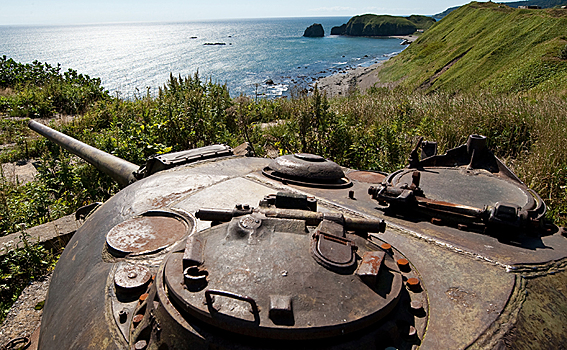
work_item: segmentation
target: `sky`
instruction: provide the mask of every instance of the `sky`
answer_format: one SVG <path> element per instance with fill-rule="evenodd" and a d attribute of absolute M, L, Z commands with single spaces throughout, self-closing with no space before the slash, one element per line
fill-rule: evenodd
<path fill-rule="evenodd" d="M 74 0 L 0 0 L 0 25 L 34 25 L 83 24 L 129 22 L 168 22 L 242 18 L 301 17 L 340 16 L 352 16 L 368 13 L 398 15 L 409 15 L 413 14 L 432 15 L 441 12 L 448 8 L 468 3 L 457 0 L 383 0 L 377 1 L 351 0 L 347 1 L 343 0 L 241 0 L 237 1 L 223 0 Z"/>

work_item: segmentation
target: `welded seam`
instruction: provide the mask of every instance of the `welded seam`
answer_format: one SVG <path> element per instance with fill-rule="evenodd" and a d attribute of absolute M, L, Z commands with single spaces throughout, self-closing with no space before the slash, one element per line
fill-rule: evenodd
<path fill-rule="evenodd" d="M 505 336 L 515 325 L 523 304 L 525 302 L 527 294 L 526 287 L 526 279 L 522 276 L 516 274 L 514 288 L 508 302 L 497 319 L 474 341 L 465 348 L 467 349 L 476 350 L 495 349 Z"/>

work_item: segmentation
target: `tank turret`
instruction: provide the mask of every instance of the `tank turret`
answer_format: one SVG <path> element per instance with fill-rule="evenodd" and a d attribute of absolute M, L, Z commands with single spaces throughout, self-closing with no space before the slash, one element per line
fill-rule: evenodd
<path fill-rule="evenodd" d="M 238 155 L 228 146 L 218 145 L 152 157 L 142 168 L 95 149 L 32 121 L 29 126 L 107 173 L 125 188 L 89 214 L 65 249 L 55 269 L 45 305 L 38 349 L 326 349 L 369 349 L 552 348 L 567 345 L 561 310 L 567 307 L 567 300 L 559 290 L 567 281 L 567 243 L 563 230 L 545 222 L 544 202 L 487 149 L 485 137 L 472 136 L 467 144 L 437 156 L 435 142 L 420 141 L 410 156 L 408 166 L 390 174 L 345 168 L 320 156 L 303 153 L 283 156 L 274 160 Z"/>

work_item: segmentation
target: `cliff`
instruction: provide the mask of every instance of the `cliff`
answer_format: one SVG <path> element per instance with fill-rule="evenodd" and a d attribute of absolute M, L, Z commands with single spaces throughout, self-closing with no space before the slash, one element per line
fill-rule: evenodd
<path fill-rule="evenodd" d="M 409 17 L 403 17 L 384 15 L 379 15 L 367 14 L 353 17 L 346 23 L 341 26 L 332 28 L 331 35 L 367 36 L 379 36 L 406 35 L 414 33 L 418 29 L 426 29 L 435 23 L 434 19 L 424 16 L 413 15 Z"/>

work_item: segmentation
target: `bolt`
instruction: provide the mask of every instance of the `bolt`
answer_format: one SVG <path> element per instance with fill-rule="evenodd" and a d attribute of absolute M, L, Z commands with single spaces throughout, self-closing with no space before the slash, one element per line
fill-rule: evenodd
<path fill-rule="evenodd" d="M 137 273 L 132 271 L 132 272 L 129 273 L 128 276 L 129 279 L 133 279 L 137 277 L 138 276 Z"/>
<path fill-rule="evenodd" d="M 134 348 L 136 350 L 142 350 L 146 349 L 147 345 L 147 342 L 144 340 L 140 340 L 135 343 Z"/>
<path fill-rule="evenodd" d="M 407 281 L 407 285 L 409 289 L 415 292 L 419 291 L 421 288 L 419 279 L 415 278 L 409 278 Z"/>
<path fill-rule="evenodd" d="M 348 195 L 350 199 L 355 199 L 355 192 L 352 190 L 350 190 Z"/>
<path fill-rule="evenodd" d="M 132 322 L 133 322 L 135 326 L 140 323 L 143 319 L 144 315 L 142 314 L 138 314 L 133 317 Z"/>
<path fill-rule="evenodd" d="M 120 323 L 125 323 L 127 319 L 128 313 L 126 309 L 122 309 L 119 313 L 119 319 Z"/>
<path fill-rule="evenodd" d="M 415 327 L 411 325 L 409 327 L 408 336 L 411 338 L 415 337 L 417 335 L 417 331 Z"/>
<path fill-rule="evenodd" d="M 419 188 L 420 180 L 420 172 L 418 171 L 414 171 L 412 174 L 412 184 L 414 188 Z"/>
<path fill-rule="evenodd" d="M 386 251 L 390 251 L 392 247 L 391 245 L 387 243 L 383 243 L 381 246 L 382 249 Z"/>
<path fill-rule="evenodd" d="M 442 224 L 442 220 L 439 218 L 431 218 L 431 223 L 435 225 L 440 225 Z"/>
<path fill-rule="evenodd" d="M 251 207 L 247 204 L 244 204 L 243 207 L 244 210 L 249 210 L 250 208 Z"/>
<path fill-rule="evenodd" d="M 458 224 L 457 227 L 459 230 L 465 230 L 467 229 L 467 225 L 465 224 Z"/>
<path fill-rule="evenodd" d="M 243 208 L 242 204 L 236 204 L 236 209 L 240 210 L 244 209 Z"/>
<path fill-rule="evenodd" d="M 414 311 L 419 311 L 423 309 L 423 303 L 420 301 L 412 301 L 411 304 L 411 309 Z"/>
<path fill-rule="evenodd" d="M 410 270 L 409 261 L 406 259 L 402 258 L 397 260 L 397 264 L 402 271 L 407 272 Z"/>

